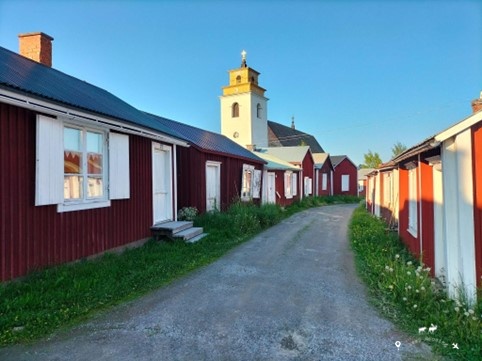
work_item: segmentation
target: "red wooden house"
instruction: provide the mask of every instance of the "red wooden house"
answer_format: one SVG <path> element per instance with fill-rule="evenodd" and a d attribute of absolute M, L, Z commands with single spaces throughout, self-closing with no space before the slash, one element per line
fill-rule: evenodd
<path fill-rule="evenodd" d="M 34 269 L 79 259 L 150 237 L 150 228 L 155 222 L 175 219 L 176 196 L 175 157 L 179 146 L 184 147 L 188 145 L 182 136 L 152 119 L 107 91 L 0 47 L 0 169 L 0 277 L 2 281 L 21 276 Z M 51 38 L 43 33 L 22 35 L 21 39 L 34 47 L 43 44 L 38 50 L 51 60 Z"/>
<path fill-rule="evenodd" d="M 431 268 L 431 273 L 444 282 L 451 297 L 458 297 L 461 291 L 471 301 L 475 300 L 477 287 L 481 286 L 482 274 L 482 99 L 473 102 L 474 114 L 464 120 L 407 150 L 394 159 L 390 164 L 394 173 L 398 168 L 398 197 L 399 225 L 398 230 L 401 238 L 413 254 L 420 257 L 424 264 Z M 384 203 L 383 189 L 386 184 L 381 168 L 369 176 L 369 190 L 372 186 L 375 196 L 366 196 L 371 202 L 370 210 L 383 216 L 382 207 Z"/>
<path fill-rule="evenodd" d="M 314 194 L 317 196 L 329 196 L 333 194 L 333 166 L 330 157 L 328 153 L 313 153 L 313 157 L 315 162 L 315 187 Z"/>
<path fill-rule="evenodd" d="M 301 169 L 289 163 L 262 151 L 256 151 L 255 154 L 267 162 L 264 167 L 263 178 L 263 190 L 262 195 L 263 203 L 274 203 L 282 206 L 286 206 L 300 199 L 298 180 Z"/>
<path fill-rule="evenodd" d="M 333 195 L 350 195 L 357 196 L 357 166 L 345 155 L 340 155 L 338 156 L 331 156 L 331 160 L 333 165 L 334 170 L 333 181 Z"/>
<path fill-rule="evenodd" d="M 289 163 L 300 169 L 297 179 L 297 186 L 294 190 L 301 200 L 304 196 L 309 196 L 313 195 L 314 164 L 314 160 L 311 152 L 309 146 L 300 146 L 286 147 L 273 147 L 260 149 L 259 151 L 263 152 Z"/>
<path fill-rule="evenodd" d="M 191 146 L 189 148 L 177 147 L 177 191 L 178 209 L 185 207 L 195 207 L 201 212 L 227 209 L 230 204 L 237 199 L 253 201 L 259 204 L 261 200 L 261 183 L 263 166 L 265 161 L 258 157 L 252 152 L 244 148 L 221 134 L 207 131 L 188 125 L 154 115 L 148 115 L 154 120 L 158 122 L 163 126 L 182 134 L 183 138 L 188 141 Z"/>

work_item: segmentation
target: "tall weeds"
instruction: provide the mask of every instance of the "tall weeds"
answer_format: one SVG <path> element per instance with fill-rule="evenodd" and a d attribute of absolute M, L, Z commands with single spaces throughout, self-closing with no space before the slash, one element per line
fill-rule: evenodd
<path fill-rule="evenodd" d="M 399 324 L 403 329 L 417 336 L 420 340 L 432 345 L 435 350 L 456 360 L 482 360 L 482 302 L 471 306 L 461 298 L 454 300 L 448 297 L 445 289 L 435 280 L 430 277 L 430 269 L 412 257 L 397 235 L 387 232 L 385 223 L 369 214 L 360 206 L 354 213 L 350 225 L 350 238 L 352 247 L 355 253 L 358 271 L 371 291 L 374 303 L 388 316 Z"/>

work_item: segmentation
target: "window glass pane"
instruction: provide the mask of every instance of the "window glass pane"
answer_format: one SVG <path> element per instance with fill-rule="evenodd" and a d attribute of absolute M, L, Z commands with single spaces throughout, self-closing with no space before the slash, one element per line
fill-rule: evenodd
<path fill-rule="evenodd" d="M 88 196 L 89 198 L 102 197 L 103 193 L 103 182 L 101 177 L 97 177 L 89 176 L 88 179 L 88 190 L 87 188 Z"/>
<path fill-rule="evenodd" d="M 68 150 L 79 151 L 81 150 L 81 131 L 78 129 L 71 128 L 65 127 L 64 130 L 64 149 Z"/>
<path fill-rule="evenodd" d="M 69 174 L 81 174 L 82 172 L 82 154 L 79 152 L 77 152 L 66 150 L 64 152 L 64 173 Z"/>
<path fill-rule="evenodd" d="M 67 200 L 78 199 L 82 198 L 82 186 L 83 178 L 79 176 L 65 176 L 64 179 L 64 199 Z"/>
<path fill-rule="evenodd" d="M 101 154 L 89 153 L 88 156 L 88 174 L 102 174 L 102 156 Z"/>
<path fill-rule="evenodd" d="M 87 132 L 87 152 L 98 153 L 102 153 L 102 134 L 98 133 Z"/>

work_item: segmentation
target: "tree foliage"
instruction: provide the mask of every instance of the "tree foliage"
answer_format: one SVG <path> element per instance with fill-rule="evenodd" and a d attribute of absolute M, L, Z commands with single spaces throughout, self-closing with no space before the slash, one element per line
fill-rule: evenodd
<path fill-rule="evenodd" d="M 392 159 L 396 157 L 402 153 L 407 149 L 406 145 L 405 145 L 400 142 L 398 142 L 394 144 L 391 150 L 392 150 Z"/>
<path fill-rule="evenodd" d="M 377 152 L 373 152 L 370 150 L 367 151 L 369 152 L 364 154 L 364 163 L 359 167 L 364 168 L 377 168 L 382 162 L 381 158 Z"/>

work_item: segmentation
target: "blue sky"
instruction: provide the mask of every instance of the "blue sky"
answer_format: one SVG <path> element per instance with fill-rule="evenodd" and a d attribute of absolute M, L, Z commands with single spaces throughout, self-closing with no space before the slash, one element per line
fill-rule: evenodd
<path fill-rule="evenodd" d="M 482 91 L 482 1 L 133 1 L 44 1 L 0 0 L 0 46 L 18 52 L 18 33 L 41 31 L 53 36 L 53 67 L 108 90 L 137 108 L 213 131 L 220 131 L 220 89 L 228 83 L 227 71 L 240 66 L 240 51 L 246 49 L 248 65 L 261 73 L 259 83 L 267 90 L 269 119 L 289 126 L 293 115 L 298 129 L 315 135 L 326 151 L 334 155 L 346 154 L 358 165 L 368 149 L 379 153 L 384 161 L 389 160 L 393 144 L 398 141 L 411 146 L 470 115 L 470 103 Z"/>

